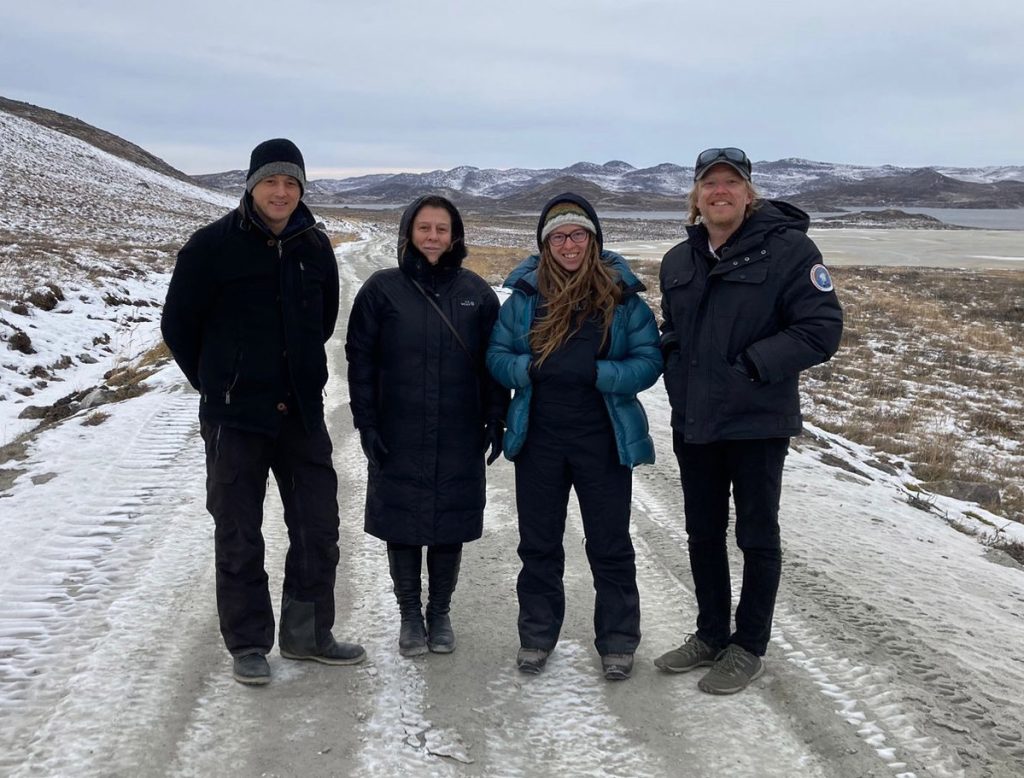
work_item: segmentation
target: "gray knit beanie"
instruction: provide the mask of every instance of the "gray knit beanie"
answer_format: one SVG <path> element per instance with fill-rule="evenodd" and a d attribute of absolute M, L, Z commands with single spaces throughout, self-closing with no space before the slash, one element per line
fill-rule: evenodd
<path fill-rule="evenodd" d="M 265 141 L 253 149 L 246 181 L 246 189 L 250 192 L 259 181 L 274 175 L 288 175 L 298 180 L 303 193 L 306 185 L 304 161 L 301 152 L 293 142 L 287 139 L 280 138 Z"/>

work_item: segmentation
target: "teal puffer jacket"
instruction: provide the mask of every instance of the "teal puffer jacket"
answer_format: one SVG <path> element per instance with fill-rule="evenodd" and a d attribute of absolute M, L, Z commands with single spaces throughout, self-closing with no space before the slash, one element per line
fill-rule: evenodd
<path fill-rule="evenodd" d="M 658 330 L 652 311 L 638 294 L 645 288 L 630 270 L 624 258 L 614 252 L 602 251 L 601 258 L 618 274 L 624 294 L 614 313 L 607 357 L 597 361 L 596 388 L 603 394 L 613 428 L 621 464 L 631 467 L 655 462 L 655 454 L 646 415 L 636 395 L 655 383 L 661 373 L 662 365 Z M 498 382 L 515 391 L 507 416 L 507 428 L 504 439 L 504 453 L 508 459 L 515 460 L 527 437 L 532 384 L 528 371 L 532 356 L 529 344 L 529 334 L 538 302 L 537 279 L 538 256 L 533 255 L 522 262 L 509 276 L 504 285 L 512 289 L 512 294 L 501 307 L 498 320 L 492 332 L 486 359 L 487 367 Z"/>

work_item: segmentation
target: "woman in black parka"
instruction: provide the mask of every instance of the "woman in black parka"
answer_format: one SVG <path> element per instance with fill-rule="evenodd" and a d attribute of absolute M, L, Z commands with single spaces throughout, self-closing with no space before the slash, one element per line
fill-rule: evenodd
<path fill-rule="evenodd" d="M 398 267 L 375 272 L 357 293 L 349 319 L 346 346 L 351 409 L 369 465 L 364 530 L 387 542 L 389 565 L 402 618 L 399 648 L 403 656 L 454 651 L 455 639 L 448 613 L 460 566 L 462 544 L 481 537 L 485 499 L 484 455 L 490 447 L 489 465 L 500 453 L 509 392 L 491 379 L 483 362 L 489 338 L 500 307 L 496 294 L 482 278 L 460 266 L 466 254 L 462 219 L 454 205 L 442 196 L 418 198 L 404 213 L 399 228 Z M 427 546 L 428 600 L 425 625 L 421 599 L 422 547 Z"/>

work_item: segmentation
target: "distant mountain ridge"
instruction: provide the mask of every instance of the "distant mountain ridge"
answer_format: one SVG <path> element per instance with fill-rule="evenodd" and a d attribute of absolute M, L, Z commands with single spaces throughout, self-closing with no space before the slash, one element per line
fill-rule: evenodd
<path fill-rule="evenodd" d="M 692 167 L 667 162 L 642 169 L 618 159 L 601 164 L 581 161 L 564 168 L 521 168 L 499 169 L 464 166 L 421 173 L 376 174 L 340 179 L 318 179 L 307 182 L 307 201 L 324 205 L 405 205 L 426 191 L 446 195 L 463 208 L 535 211 L 548 197 L 568 189 L 585 193 L 598 207 L 617 210 L 677 210 L 692 185 Z M 787 199 L 806 209 L 819 212 L 852 207 L 889 207 L 1024 208 L 1024 166 L 906 168 L 890 165 L 871 167 L 788 158 L 754 163 L 754 182 L 762 196 Z M 34 105 L 0 97 L 0 110 L 93 144 L 102 150 L 180 180 L 238 196 L 244 189 L 245 170 L 189 176 L 133 143 L 72 117 Z"/>
<path fill-rule="evenodd" d="M 322 204 L 348 204 L 403 205 L 426 191 L 447 195 L 462 207 L 500 207 L 507 210 L 535 208 L 547 198 L 565 190 L 580 191 L 604 208 L 654 210 L 675 209 L 692 185 L 692 168 L 668 163 L 640 169 L 618 159 L 601 165 L 582 161 L 563 169 L 483 169 L 467 166 L 421 173 L 378 174 L 341 179 L 317 179 L 308 183 L 307 200 Z M 890 165 L 870 167 L 789 158 L 754 163 L 754 182 L 762 196 L 788 199 L 809 210 L 825 211 L 848 207 L 897 206 L 975 208 L 1024 208 L 1024 166 L 998 166 L 983 168 L 904 168 Z M 202 184 L 237 194 L 243 190 L 245 171 L 240 170 L 193 177 Z"/>

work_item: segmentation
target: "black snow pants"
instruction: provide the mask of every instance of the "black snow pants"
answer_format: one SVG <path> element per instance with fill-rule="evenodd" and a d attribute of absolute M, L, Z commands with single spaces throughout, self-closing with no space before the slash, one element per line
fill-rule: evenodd
<path fill-rule="evenodd" d="M 264 564 L 263 507 L 269 472 L 274 475 L 281 498 L 289 539 L 284 572 L 280 641 L 295 652 L 316 651 L 329 638 L 335 615 L 334 590 L 338 560 L 339 516 L 337 498 L 337 479 L 332 462 L 332 445 L 325 424 L 308 434 L 297 415 L 286 415 L 276 436 L 203 423 L 201 429 L 206 449 L 207 481 L 207 507 L 215 522 L 216 595 L 221 632 L 228 650 L 236 656 L 256 650 L 265 654 L 274 644 L 274 618 Z"/>
<path fill-rule="evenodd" d="M 688 549 L 698 607 L 696 636 L 713 648 L 723 648 L 729 643 L 735 643 L 755 655 L 764 656 L 770 638 L 775 602 L 781 575 L 781 544 L 778 518 L 783 468 L 789 445 L 789 438 L 722 441 L 706 444 L 685 444 L 680 434 L 674 433 L 674 447 L 681 471 Z M 730 631 L 732 603 L 727 543 L 730 488 L 736 511 L 735 537 L 743 556 L 742 588 L 735 614 L 735 631 Z"/>
<path fill-rule="evenodd" d="M 566 437 L 544 427 L 531 429 L 524 447 L 515 460 L 516 493 L 520 538 L 518 552 L 523 565 L 516 584 L 519 603 L 518 631 L 522 647 L 552 650 L 557 642 L 564 618 L 565 602 L 563 579 L 565 558 L 563 539 L 570 488 L 576 489 L 586 540 L 585 549 L 593 576 L 596 596 L 594 611 L 595 646 L 600 654 L 633 653 L 640 641 L 640 612 L 634 552 L 629 529 L 631 497 L 631 470 L 620 464 L 611 424 L 604 424 L 585 435 Z"/>

